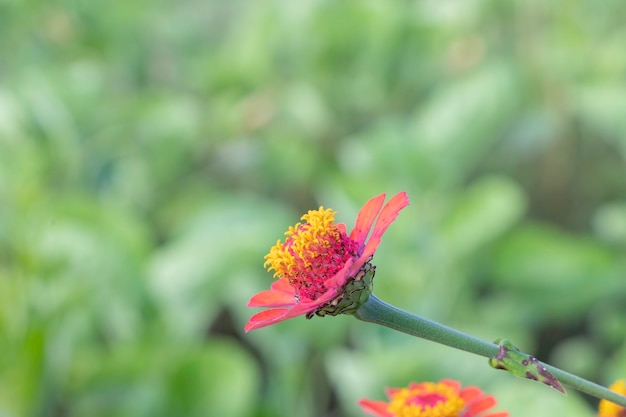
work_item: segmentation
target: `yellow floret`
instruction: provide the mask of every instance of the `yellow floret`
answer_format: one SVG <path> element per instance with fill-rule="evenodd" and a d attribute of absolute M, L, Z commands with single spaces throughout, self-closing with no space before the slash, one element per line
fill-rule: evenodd
<path fill-rule="evenodd" d="M 621 417 L 626 416 L 626 409 L 614 403 L 607 400 L 601 400 L 599 405 L 598 414 L 599 417 Z M 612 384 L 609 388 L 613 391 L 626 396 L 626 380 L 619 380 Z"/>
<path fill-rule="evenodd" d="M 453 417 L 458 416 L 465 404 L 463 400 L 454 389 L 444 384 L 425 383 L 419 388 L 411 389 L 405 388 L 395 393 L 391 399 L 388 410 L 395 416 L 400 417 Z M 417 397 L 429 395 L 439 395 L 445 398 L 445 400 L 432 405 L 421 406 L 412 400 Z"/>
<path fill-rule="evenodd" d="M 288 275 L 290 270 L 296 265 L 295 258 L 285 246 L 289 240 L 289 249 L 304 262 L 306 266 L 311 265 L 308 260 L 311 256 L 310 249 L 311 245 L 325 244 L 328 240 L 328 235 L 336 236 L 336 230 L 334 226 L 334 217 L 336 212 L 329 208 L 325 209 L 321 205 L 318 210 L 311 210 L 300 218 L 305 223 L 298 223 L 294 226 L 290 226 L 285 235 L 287 238 L 284 245 L 279 239 L 265 257 L 264 267 L 267 267 L 268 272 L 274 270 L 274 277 Z"/>

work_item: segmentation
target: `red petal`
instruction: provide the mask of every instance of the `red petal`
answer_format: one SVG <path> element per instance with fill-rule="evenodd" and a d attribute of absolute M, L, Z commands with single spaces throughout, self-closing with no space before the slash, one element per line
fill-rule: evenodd
<path fill-rule="evenodd" d="M 472 401 L 477 398 L 481 397 L 484 393 L 477 387 L 473 386 L 469 386 L 469 387 L 464 388 L 460 393 L 461 398 L 467 403 L 471 402 Z"/>
<path fill-rule="evenodd" d="M 509 414 L 510 413 L 502 411 L 504 412 L 499 412 L 483 416 L 486 417 L 509 417 Z"/>
<path fill-rule="evenodd" d="M 440 381 L 440 383 L 448 386 L 458 392 L 461 387 L 461 383 L 457 381 L 449 379 L 444 379 Z"/>
<path fill-rule="evenodd" d="M 277 323 L 286 319 L 285 315 L 290 310 L 286 309 L 274 309 L 272 310 L 266 310 L 258 313 L 252 316 L 247 324 L 245 325 L 244 329 L 247 333 L 252 330 L 268 326 Z"/>
<path fill-rule="evenodd" d="M 386 388 L 385 391 L 386 395 L 390 398 L 396 393 L 402 390 L 402 388 Z M 410 390 L 417 387 L 418 386 L 422 384 L 411 383 L 409 386 L 409 388 Z"/>
<path fill-rule="evenodd" d="M 496 401 L 495 397 L 491 396 L 486 396 L 470 404 L 465 413 L 464 412 L 464 416 L 470 417 L 475 416 L 484 411 L 495 406 L 496 405 Z"/>
<path fill-rule="evenodd" d="M 380 211 L 386 195 L 384 193 L 368 200 L 358 213 L 354 228 L 350 235 L 351 239 L 362 244 L 365 240 L 374 222 Z"/>
<path fill-rule="evenodd" d="M 295 304 L 294 294 L 281 291 L 271 290 L 267 290 L 258 293 L 252 296 L 247 306 L 250 307 L 286 307 Z"/>
<path fill-rule="evenodd" d="M 286 307 L 295 304 L 295 295 L 293 287 L 289 283 L 287 279 L 282 278 L 272 283 L 271 290 L 262 291 L 252 296 L 248 304 L 248 307 Z"/>
<path fill-rule="evenodd" d="M 396 219 L 399 212 L 410 203 L 409 202 L 406 192 L 400 192 L 393 197 L 383 208 L 377 220 L 370 238 L 367 243 L 363 253 L 360 258 L 359 261 L 369 258 L 369 256 L 373 255 L 378 245 L 380 244 L 381 238 L 391 223 Z"/>
<path fill-rule="evenodd" d="M 252 316 L 244 328 L 246 332 L 256 329 L 272 325 L 300 315 L 302 315 L 315 310 L 319 307 L 319 305 L 327 302 L 334 297 L 329 290 L 328 292 L 318 299 L 318 300 L 294 304 L 291 308 L 287 309 L 281 308 L 262 311 Z M 322 301 L 318 301 L 325 297 L 327 297 Z"/>
<path fill-rule="evenodd" d="M 333 277 L 329 278 L 324 281 L 324 285 L 328 288 L 333 290 L 333 296 L 329 298 L 333 298 L 338 294 L 337 288 L 343 288 L 346 282 L 348 277 L 354 276 L 359 269 L 362 265 L 355 268 L 354 263 L 354 259 L 349 259 L 339 272 L 337 272 Z M 328 294 L 328 290 L 325 294 Z M 323 297 L 319 297 L 318 300 L 321 298 Z"/>
<path fill-rule="evenodd" d="M 288 280 L 284 278 L 281 278 L 271 284 L 271 289 L 274 290 L 287 292 L 291 294 L 294 294 L 294 290 Z"/>
<path fill-rule="evenodd" d="M 393 417 L 393 415 L 387 411 L 388 407 L 388 403 L 380 401 L 375 401 L 364 399 L 362 399 L 357 402 L 363 409 L 366 412 L 375 416 L 382 417 Z"/>

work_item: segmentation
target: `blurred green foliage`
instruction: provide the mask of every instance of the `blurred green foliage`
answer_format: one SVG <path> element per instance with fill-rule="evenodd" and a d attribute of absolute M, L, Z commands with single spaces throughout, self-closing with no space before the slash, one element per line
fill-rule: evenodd
<path fill-rule="evenodd" d="M 264 253 L 304 211 L 322 205 L 333 207 L 350 227 L 360 205 L 376 193 L 406 190 L 413 201 L 390 229 L 377 254 L 376 293 L 386 301 L 489 340 L 504 336 L 541 359 L 605 384 L 626 375 L 626 174 L 626 60 L 621 1 L 394 1 L 151 1 L 113 2 L 0 0 L 0 365 L 0 416 L 197 416 L 268 417 L 359 416 L 357 397 L 383 398 L 383 387 L 448 377 L 483 387 L 514 415 L 594 415 L 593 405 L 574 394 L 562 398 L 547 388 L 491 370 L 482 359 L 344 317 L 290 321 L 245 335 L 241 328 L 253 312 L 244 306 L 252 293 L 267 288 L 273 279 L 262 267 Z"/>

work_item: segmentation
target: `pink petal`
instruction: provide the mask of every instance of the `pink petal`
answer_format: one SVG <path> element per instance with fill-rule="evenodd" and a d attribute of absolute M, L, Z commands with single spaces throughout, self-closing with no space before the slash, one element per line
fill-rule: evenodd
<path fill-rule="evenodd" d="M 471 402 L 473 400 L 482 396 L 483 392 L 479 388 L 474 386 L 470 386 L 465 388 L 461 390 L 460 395 L 463 400 L 467 403 Z"/>
<path fill-rule="evenodd" d="M 336 273 L 333 277 L 329 278 L 324 281 L 325 286 L 330 289 L 334 289 L 334 296 L 330 298 L 334 298 L 338 292 L 338 288 L 342 288 L 345 284 L 348 278 L 354 276 L 358 271 L 362 265 L 355 269 L 353 265 L 354 263 L 354 259 L 348 259 L 342 269 Z"/>
<path fill-rule="evenodd" d="M 249 332 L 249 331 L 274 324 L 281 321 L 285 320 L 284 315 L 289 310 L 285 309 L 274 309 L 272 310 L 266 310 L 258 313 L 252 316 L 249 321 L 244 328 L 245 332 Z"/>
<path fill-rule="evenodd" d="M 271 290 L 267 290 L 258 293 L 252 296 L 247 306 L 250 307 L 286 307 L 295 304 L 294 294 L 281 291 Z"/>
<path fill-rule="evenodd" d="M 286 309 L 282 308 L 263 311 L 252 316 L 244 328 L 246 332 L 278 323 L 282 321 L 314 311 L 321 305 L 333 298 L 332 291 L 328 291 L 324 295 L 314 301 L 302 302 L 295 304 L 290 308 Z"/>
<path fill-rule="evenodd" d="M 282 278 L 272 283 L 270 290 L 262 291 L 252 296 L 248 304 L 248 307 L 286 307 L 295 304 L 295 295 L 293 287 L 289 283 L 287 279 Z"/>
<path fill-rule="evenodd" d="M 510 413 L 502 411 L 504 412 L 499 412 L 483 416 L 486 417 L 509 417 L 509 414 Z"/>
<path fill-rule="evenodd" d="M 384 193 L 368 200 L 358 213 L 354 228 L 350 235 L 351 239 L 362 244 L 368 235 L 376 217 L 380 211 L 386 195 Z"/>
<path fill-rule="evenodd" d="M 401 388 L 386 388 L 385 391 L 386 395 L 390 398 L 395 394 L 398 392 L 399 392 L 403 389 Z M 417 386 L 422 385 L 420 384 L 412 383 L 409 385 L 409 389 L 412 389 L 416 387 Z"/>
<path fill-rule="evenodd" d="M 375 401 L 364 399 L 362 399 L 357 402 L 363 409 L 366 412 L 375 416 L 380 417 L 393 417 L 393 415 L 387 411 L 389 404 L 385 402 L 379 401 Z"/>
<path fill-rule="evenodd" d="M 271 289 L 274 290 L 287 292 L 291 294 L 295 294 L 292 286 L 286 278 L 281 278 L 271 284 Z"/>
<path fill-rule="evenodd" d="M 377 220 L 372 233 L 359 260 L 359 262 L 368 258 L 375 253 L 377 247 L 380 243 L 382 236 L 390 225 L 397 217 L 398 213 L 409 204 L 409 201 L 406 192 L 400 192 L 393 197 L 383 208 Z"/>
<path fill-rule="evenodd" d="M 496 399 L 492 396 L 487 396 L 474 402 L 470 404 L 466 411 L 463 415 L 469 417 L 475 416 L 486 410 L 495 406 L 496 404 Z"/>
<path fill-rule="evenodd" d="M 444 379 L 439 382 L 441 383 L 452 388 L 453 389 L 458 392 L 461 387 L 461 383 L 455 380 L 448 379 Z"/>

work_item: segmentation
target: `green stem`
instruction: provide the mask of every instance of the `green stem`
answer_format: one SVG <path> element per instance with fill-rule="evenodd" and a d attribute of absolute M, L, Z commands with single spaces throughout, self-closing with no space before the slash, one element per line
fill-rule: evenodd
<path fill-rule="evenodd" d="M 495 357 L 499 350 L 499 345 L 475 337 L 427 319 L 409 313 L 386 303 L 372 294 L 366 302 L 360 306 L 354 315 L 360 320 L 385 326 L 395 330 L 489 358 Z M 621 406 L 626 407 L 626 397 L 612 391 L 607 388 L 547 364 L 543 364 L 547 370 L 555 376 L 562 384 L 600 399 L 606 399 Z"/>

